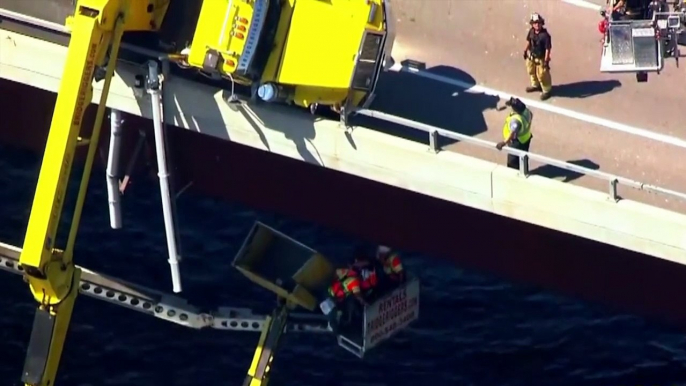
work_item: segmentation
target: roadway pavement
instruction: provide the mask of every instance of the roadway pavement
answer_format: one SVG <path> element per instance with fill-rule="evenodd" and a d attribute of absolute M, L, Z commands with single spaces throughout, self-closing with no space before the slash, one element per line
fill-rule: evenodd
<path fill-rule="evenodd" d="M 529 81 L 522 57 L 529 14 L 536 11 L 543 15 L 553 38 L 552 69 L 555 96 L 542 104 L 589 115 L 597 118 L 580 120 L 547 109 L 533 108 L 534 114 L 532 152 L 590 167 L 646 183 L 686 192 L 686 148 L 649 138 L 654 133 L 686 139 L 686 71 L 670 59 L 661 75 L 651 74 L 648 83 L 638 84 L 632 74 L 604 74 L 599 72 L 601 34 L 596 30 L 600 16 L 592 9 L 557 0 L 501 0 L 497 1 L 453 0 L 418 1 L 414 0 L 393 0 L 398 32 L 394 55 L 396 62 L 411 58 L 426 63 L 426 71 L 470 83 L 481 85 L 538 101 L 538 95 L 523 92 Z M 372 107 L 391 113 L 496 142 L 501 136 L 502 124 L 508 110 L 504 110 L 504 100 L 482 94 L 465 93 L 462 87 L 405 73 L 392 73 L 379 80 L 379 96 Z M 607 191 L 607 184 L 597 179 L 531 163 L 534 172 L 603 191 Z M 686 201 L 620 187 L 623 197 L 686 213 Z M 497 162 L 504 162 L 505 154 L 464 143 L 452 143 L 446 149 Z M 648 137 L 627 133 L 626 126 L 644 129 Z M 601 5 L 604 0 L 593 0 Z M 612 121 L 603 123 L 598 118 Z"/>

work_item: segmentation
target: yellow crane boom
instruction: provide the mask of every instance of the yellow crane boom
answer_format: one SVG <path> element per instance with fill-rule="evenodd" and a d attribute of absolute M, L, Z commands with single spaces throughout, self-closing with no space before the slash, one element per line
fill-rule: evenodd
<path fill-rule="evenodd" d="M 22 378 L 25 385 L 38 386 L 53 385 L 72 313 L 81 271 L 73 264 L 73 250 L 105 109 L 107 96 L 123 32 L 153 30 L 158 28 L 167 6 L 167 1 L 155 0 L 79 0 L 74 15 L 69 22 L 72 32 L 68 52 L 37 185 L 20 261 L 34 298 L 39 304 L 35 318 Z M 85 109 L 92 100 L 94 72 L 106 65 L 104 85 L 91 137 L 87 143 L 89 148 L 66 246 L 62 251 L 54 247 L 75 151 L 78 143 Z"/>
<path fill-rule="evenodd" d="M 253 359 L 244 380 L 243 386 L 267 386 L 269 383 L 271 369 L 276 350 L 282 335 L 286 328 L 289 309 L 284 300 L 284 305 L 276 308 L 272 314 L 265 319 L 265 324 L 254 353 Z"/>

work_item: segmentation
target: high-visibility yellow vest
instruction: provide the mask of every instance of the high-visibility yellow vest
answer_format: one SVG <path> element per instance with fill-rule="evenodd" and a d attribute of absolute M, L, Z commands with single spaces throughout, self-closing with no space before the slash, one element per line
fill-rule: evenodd
<path fill-rule="evenodd" d="M 512 119 L 518 120 L 521 124 L 521 128 L 518 134 L 517 138 L 520 143 L 525 143 L 529 141 L 532 137 L 530 129 L 531 127 L 531 122 L 533 118 L 533 115 L 527 107 L 522 115 L 513 112 L 508 116 L 505 122 L 503 129 L 503 136 L 504 140 L 507 140 L 511 134 L 510 129 L 510 123 Z"/>

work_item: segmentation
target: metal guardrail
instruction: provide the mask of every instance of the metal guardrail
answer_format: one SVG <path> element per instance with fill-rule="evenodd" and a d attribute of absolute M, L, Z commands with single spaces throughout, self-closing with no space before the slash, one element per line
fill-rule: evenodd
<path fill-rule="evenodd" d="M 584 167 L 548 157 L 525 151 L 505 147 L 500 151 L 520 157 L 520 173 L 524 178 L 529 177 L 528 162 L 523 162 L 529 160 L 538 162 L 581 174 L 608 181 L 608 196 L 615 202 L 619 201 L 618 185 L 622 185 L 636 189 L 671 196 L 686 201 L 686 193 L 660 187 Z M 428 133 L 430 150 L 436 153 L 442 150 L 439 144 L 439 138 L 444 137 L 491 149 L 496 150 L 496 143 L 467 135 L 453 132 L 430 125 L 421 123 L 381 112 L 367 109 L 363 109 L 352 112 L 353 113 L 401 125 Z"/>

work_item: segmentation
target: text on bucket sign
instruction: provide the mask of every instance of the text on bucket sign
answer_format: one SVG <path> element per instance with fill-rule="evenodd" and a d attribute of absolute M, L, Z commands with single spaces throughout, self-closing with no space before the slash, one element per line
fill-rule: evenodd
<path fill-rule="evenodd" d="M 394 292 L 390 297 L 379 302 L 376 312 L 372 314 L 372 319 L 367 322 L 367 336 L 371 336 L 368 343 L 372 345 L 384 338 L 398 329 L 403 327 L 416 318 L 418 309 L 418 294 L 413 294 L 409 297 L 405 288 Z"/>

